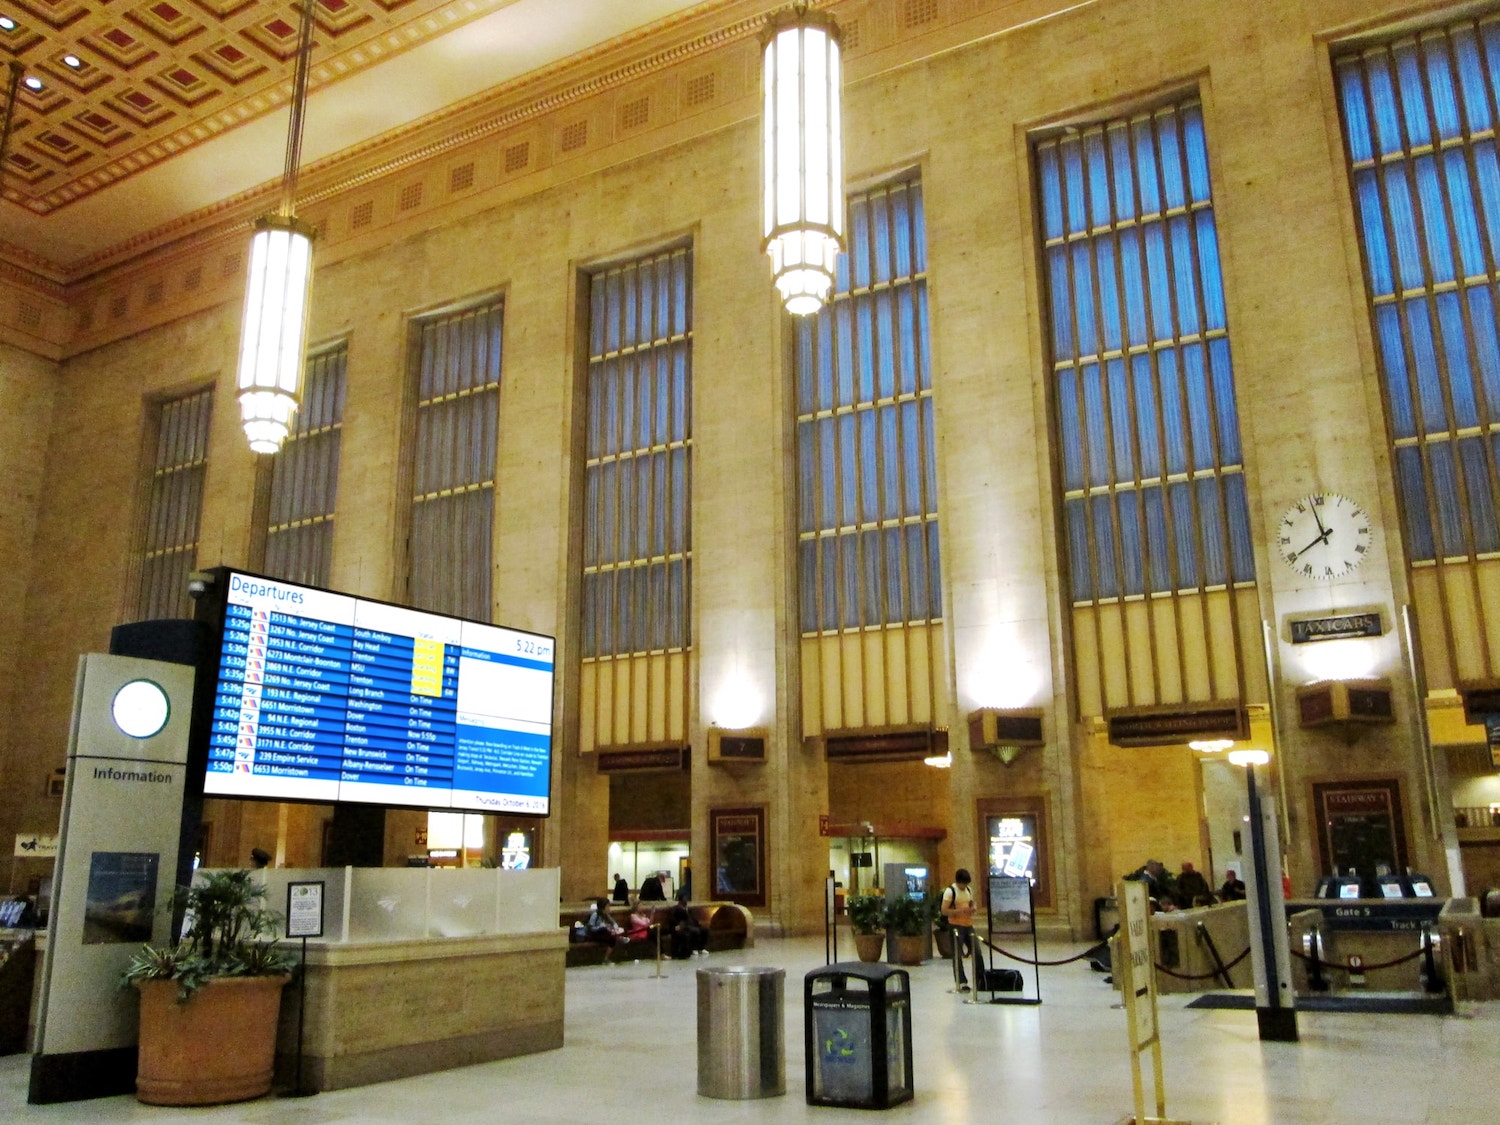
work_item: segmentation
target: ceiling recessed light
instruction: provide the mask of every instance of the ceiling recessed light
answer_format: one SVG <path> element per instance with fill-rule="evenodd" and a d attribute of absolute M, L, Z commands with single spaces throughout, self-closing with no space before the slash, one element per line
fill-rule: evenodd
<path fill-rule="evenodd" d="M 14 19 L 6 16 L 0 16 L 0 29 L 7 31 L 15 30 L 17 25 Z"/>
<path fill-rule="evenodd" d="M 81 60 L 75 55 L 69 54 L 64 56 L 62 61 L 71 68 L 79 68 L 83 65 Z"/>
<path fill-rule="evenodd" d="M 34 91 L 39 91 L 43 88 L 43 84 L 41 80 L 34 76 L 29 76 L 24 79 L 24 84 L 30 89 Z"/>

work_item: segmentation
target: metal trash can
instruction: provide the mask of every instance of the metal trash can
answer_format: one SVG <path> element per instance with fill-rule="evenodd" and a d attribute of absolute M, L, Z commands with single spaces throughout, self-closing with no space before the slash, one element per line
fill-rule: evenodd
<path fill-rule="evenodd" d="M 874 963 L 839 962 L 807 973 L 805 982 L 806 1101 L 814 1105 L 884 1110 L 913 1098 L 909 973 L 904 969 Z"/>
<path fill-rule="evenodd" d="M 697 974 L 698 1095 L 724 1099 L 754 1099 L 786 1094 L 783 1018 L 785 972 L 778 967 L 732 967 L 698 969 Z"/>

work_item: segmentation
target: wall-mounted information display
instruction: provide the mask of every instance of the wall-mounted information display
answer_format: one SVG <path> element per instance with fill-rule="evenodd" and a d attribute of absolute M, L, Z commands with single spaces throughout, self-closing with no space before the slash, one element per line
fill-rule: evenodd
<path fill-rule="evenodd" d="M 224 573 L 224 609 L 213 721 L 204 794 L 211 796 L 378 804 L 548 815 L 555 641 L 548 637 L 230 571 Z"/>

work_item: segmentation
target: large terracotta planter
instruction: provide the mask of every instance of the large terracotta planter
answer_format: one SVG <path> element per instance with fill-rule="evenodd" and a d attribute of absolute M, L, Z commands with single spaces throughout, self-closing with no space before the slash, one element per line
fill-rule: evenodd
<path fill-rule="evenodd" d="M 288 975 L 212 979 L 197 990 L 186 1003 L 178 1004 L 178 983 L 165 980 L 137 982 L 140 995 L 140 1024 L 137 1099 L 143 1103 L 163 1105 L 207 1105 L 247 1100 L 265 1095 L 271 1088 L 281 991 L 289 979 Z"/>
<path fill-rule="evenodd" d="M 897 961 L 902 965 L 914 966 L 922 964 L 925 959 L 926 947 L 925 935 L 891 935 L 895 945 Z"/>
<path fill-rule="evenodd" d="M 877 962 L 881 960 L 885 934 L 878 932 L 870 934 L 857 933 L 853 935 L 856 949 L 859 960 L 866 962 Z"/>

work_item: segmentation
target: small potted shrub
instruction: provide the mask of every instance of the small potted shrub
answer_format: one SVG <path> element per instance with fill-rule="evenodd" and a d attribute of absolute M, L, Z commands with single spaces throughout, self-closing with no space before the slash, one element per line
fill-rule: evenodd
<path fill-rule="evenodd" d="M 240 1101 L 265 1095 L 271 1086 L 281 992 L 290 977 L 291 959 L 275 945 L 276 914 L 265 907 L 265 888 L 252 880 L 250 871 L 232 870 L 202 873 L 191 887 L 178 890 L 185 911 L 184 934 L 176 944 L 162 948 L 145 946 L 136 954 L 122 976 L 122 987 L 134 986 L 140 992 L 140 1024 L 137 1099 L 150 1104 L 201 1105 Z"/>
<path fill-rule="evenodd" d="M 879 962 L 884 943 L 883 898 L 876 895 L 855 895 L 847 900 L 846 909 L 849 916 L 859 959 L 866 962 Z"/>
<path fill-rule="evenodd" d="M 932 919 L 934 942 L 937 953 L 943 960 L 951 960 L 953 949 L 953 929 L 951 924 L 941 911 L 942 892 L 929 891 L 925 901 L 926 910 Z"/>
<path fill-rule="evenodd" d="M 927 935 L 931 922 L 931 916 L 925 900 L 902 896 L 886 902 L 884 913 L 884 926 L 893 939 L 898 963 L 905 965 L 919 965 L 925 960 Z"/>

